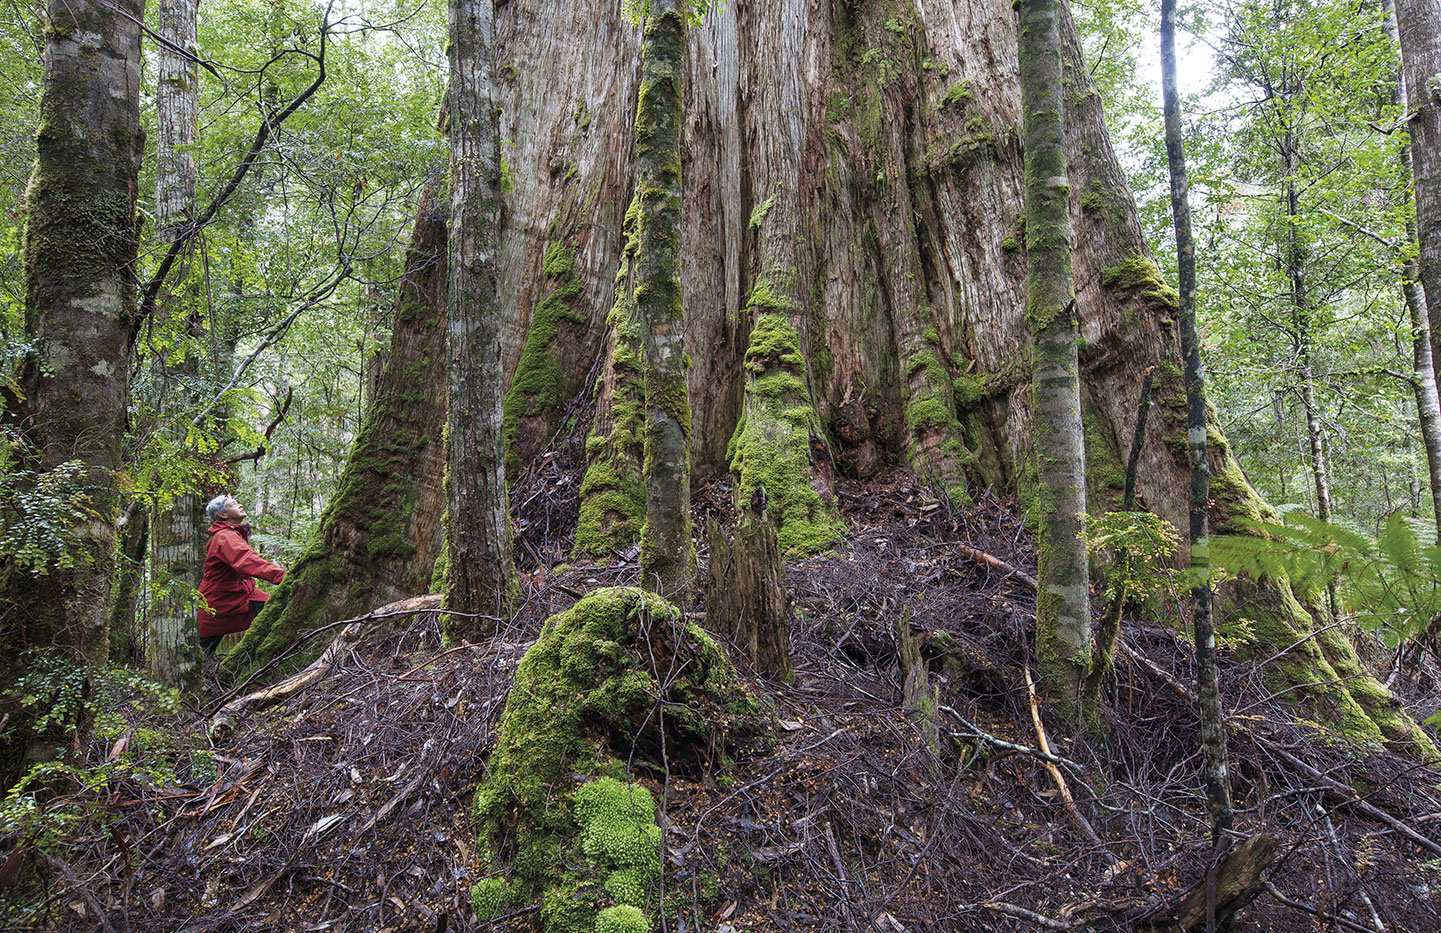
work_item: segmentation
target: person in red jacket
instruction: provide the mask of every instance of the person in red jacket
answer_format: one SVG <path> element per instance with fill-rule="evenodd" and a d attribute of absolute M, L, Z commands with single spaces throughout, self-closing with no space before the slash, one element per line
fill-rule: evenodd
<path fill-rule="evenodd" d="M 199 641 L 207 657 L 212 655 L 225 635 L 246 630 L 269 597 L 266 593 L 257 589 L 253 578 L 259 578 L 278 585 L 285 576 L 285 570 L 261 558 L 248 543 L 251 531 L 244 508 L 232 497 L 221 495 L 207 503 L 206 514 L 211 523 L 208 530 L 209 538 L 199 589 L 204 601 L 197 611 Z"/>

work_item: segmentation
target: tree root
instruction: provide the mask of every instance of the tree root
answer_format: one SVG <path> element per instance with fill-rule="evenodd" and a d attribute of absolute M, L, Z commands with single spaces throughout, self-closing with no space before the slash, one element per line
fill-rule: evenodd
<path fill-rule="evenodd" d="M 213 740 L 223 741 L 233 734 L 239 721 L 247 716 L 283 701 L 322 679 L 333 670 L 339 659 L 348 651 L 379 629 L 388 626 L 392 618 L 439 610 L 441 597 L 436 593 L 390 603 L 348 622 L 322 654 L 306 668 L 280 682 L 226 702 L 211 718 L 209 732 Z"/>

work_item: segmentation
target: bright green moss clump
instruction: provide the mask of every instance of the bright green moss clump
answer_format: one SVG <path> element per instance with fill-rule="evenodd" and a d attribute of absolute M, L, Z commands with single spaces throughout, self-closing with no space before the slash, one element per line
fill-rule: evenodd
<path fill-rule="evenodd" d="M 581 850 L 607 872 L 604 889 L 618 904 L 644 906 L 661 876 L 661 830 L 654 820 L 655 805 L 651 793 L 640 784 L 625 784 L 613 778 L 602 778 L 580 787 L 574 798 L 576 823 L 581 827 Z"/>
<path fill-rule="evenodd" d="M 775 524 L 780 545 L 788 553 L 813 553 L 828 547 L 844 531 L 833 503 L 826 500 L 811 482 L 815 456 L 827 456 L 822 430 L 805 383 L 805 361 L 800 349 L 799 334 L 780 310 L 784 306 L 765 279 L 754 288 L 749 303 L 755 317 L 744 365 L 747 373 L 743 413 L 728 447 L 728 458 L 739 479 L 737 494 L 739 503 L 749 503 L 759 486 L 764 488 L 769 498 L 768 515 Z"/>
<path fill-rule="evenodd" d="M 1160 312 L 1173 314 L 1179 309 L 1179 296 L 1175 289 L 1166 283 L 1158 267 L 1151 258 L 1139 254 L 1128 257 L 1116 266 L 1107 267 L 1102 270 L 1102 285 L 1113 290 L 1138 292 L 1147 303 Z"/>
<path fill-rule="evenodd" d="M 651 925 L 640 910 L 632 906 L 621 905 L 603 910 L 596 916 L 595 933 L 649 933 Z"/>
<path fill-rule="evenodd" d="M 712 750 L 724 749 L 730 736 L 755 734 L 764 727 L 760 707 L 744 688 L 719 645 L 662 598 L 632 587 L 593 591 L 567 611 L 550 618 L 519 665 L 500 725 L 497 744 L 474 802 L 481 850 L 496 875 L 478 883 L 471 894 L 479 915 L 494 917 L 538 902 L 540 926 L 547 933 L 586 933 L 600 928 L 597 912 L 615 906 L 643 907 L 654 902 L 662 872 L 660 836 L 652 793 L 639 782 L 625 783 L 627 763 L 659 772 L 662 746 L 672 772 L 703 769 Z M 652 671 L 680 671 L 663 686 Z M 609 915 L 613 923 L 637 916 L 625 911 Z"/>

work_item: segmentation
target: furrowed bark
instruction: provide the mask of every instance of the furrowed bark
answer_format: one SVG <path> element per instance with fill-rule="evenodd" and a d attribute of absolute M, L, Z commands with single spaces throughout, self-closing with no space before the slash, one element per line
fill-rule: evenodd
<path fill-rule="evenodd" d="M 145 653 L 147 672 L 156 681 L 176 686 L 193 686 L 199 678 L 200 660 L 193 593 L 199 584 L 204 555 L 204 504 L 198 491 L 180 495 L 165 508 L 152 513 L 150 535 L 150 576 L 157 593 L 147 616 Z M 178 236 L 192 211 L 198 174 L 193 151 L 197 136 L 198 68 L 194 60 L 176 50 L 195 51 L 197 0 L 160 0 L 156 31 L 169 42 L 159 43 L 156 100 L 157 132 L 155 223 L 165 243 Z M 189 264 L 183 253 L 179 265 L 161 287 L 154 326 L 163 330 L 167 341 L 183 341 L 191 329 L 184 294 Z M 187 384 L 198 368 L 194 353 L 187 349 L 176 364 L 168 351 L 160 353 L 153 371 L 168 393 L 187 401 L 193 392 Z"/>
<path fill-rule="evenodd" d="M 446 627 L 451 637 L 477 639 L 493 634 L 496 624 L 485 617 L 502 617 L 515 586 L 504 470 L 503 419 L 503 376 L 500 339 L 501 306 L 497 280 L 501 194 L 501 165 L 498 106 L 495 82 L 495 11 L 491 0 L 450 0 L 450 69 L 451 207 L 449 247 L 448 334 L 448 571 L 444 606 L 473 616 L 446 615 Z"/>
<path fill-rule="evenodd" d="M 641 535 L 642 584 L 668 599 L 682 599 L 688 594 L 695 566 L 690 527 L 689 441 L 691 420 L 682 282 L 680 272 L 682 208 L 682 164 L 680 143 L 682 131 L 686 17 L 675 0 L 651 0 L 641 53 L 642 69 L 636 116 L 638 235 L 635 264 L 635 287 L 632 294 L 642 342 L 646 421 L 644 436 L 646 515 Z"/>
<path fill-rule="evenodd" d="M 443 537 L 440 526 L 445 503 L 443 488 L 446 366 L 447 210 L 436 182 L 423 193 L 401 279 L 388 357 L 360 431 L 339 478 L 335 494 L 306 553 L 293 565 L 239 645 L 222 662 L 222 671 L 238 674 L 243 666 L 268 663 L 308 632 L 341 619 L 358 616 L 379 605 L 427 591 Z M 289 663 L 297 668 L 324 646 L 318 644 Z"/>
<path fill-rule="evenodd" d="M 1081 516 L 1086 512 L 1085 455 L 1082 432 L 1076 319 L 1061 90 L 1061 60 L 1057 0 L 1025 0 L 1019 7 L 1019 59 L 1024 118 L 1026 195 L 1027 315 L 1033 334 L 1033 367 L 1034 431 L 1040 519 L 1036 646 L 1052 694 L 1072 716 L 1080 708 L 1083 682 L 1090 667 L 1089 569 L 1081 532 Z"/>
<path fill-rule="evenodd" d="M 1185 377 L 1187 410 L 1187 439 L 1191 461 L 1189 525 L 1192 613 L 1206 790 L 1212 821 L 1213 844 L 1218 845 L 1234 823 L 1227 767 L 1227 746 L 1218 687 L 1218 669 L 1207 541 L 1210 468 L 1207 453 L 1207 406 L 1195 307 L 1196 256 L 1190 221 L 1188 183 L 1183 144 L 1176 72 L 1175 39 L 1175 0 L 1162 0 L 1160 37 L 1165 141 L 1178 260 L 1180 335 Z"/>
<path fill-rule="evenodd" d="M 1035 504 L 1030 345 L 1026 322 L 1021 119 L 1015 20 L 1009 5 L 988 0 L 905 0 L 901 3 L 759 0 L 715 7 L 687 37 L 680 266 L 691 368 L 691 464 L 698 481 L 729 470 L 745 398 L 754 310 L 749 299 L 759 282 L 782 280 L 793 307 L 780 313 L 796 332 L 812 401 L 837 473 L 864 479 L 897 464 L 918 463 L 908 416 L 918 408 L 902 329 L 918 330 L 934 357 L 938 405 L 919 409 L 941 417 L 968 481 L 1017 491 L 1025 508 Z M 501 292 L 518 298 L 501 331 L 509 372 L 523 353 L 529 312 L 560 284 L 543 272 L 549 249 L 559 239 L 574 245 L 579 292 L 565 306 L 589 322 L 558 360 L 568 385 L 599 388 L 582 527 L 616 532 L 588 554 L 630 547 L 639 528 L 598 494 L 618 488 L 639 496 L 639 483 L 614 484 L 624 470 L 597 470 L 617 414 L 637 395 L 623 364 L 586 378 L 605 344 L 622 345 L 605 323 L 634 269 L 621 270 L 635 161 L 632 143 L 640 34 L 613 5 L 595 0 L 512 0 L 500 9 L 502 117 L 514 185 L 502 234 Z M 1066 10 L 1060 14 L 1066 140 L 1088 500 L 1097 511 L 1121 498 L 1137 388 L 1146 369 L 1155 366 L 1155 404 L 1138 470 L 1138 500 L 1180 528 L 1188 517 L 1190 461 L 1177 320 L 1178 297 L 1152 262 Z M 1217 624 L 1242 616 L 1257 623 L 1251 652 L 1262 658 L 1297 644 L 1266 669 L 1274 685 L 1308 705 L 1339 711 L 1346 733 L 1368 741 L 1388 739 L 1424 752 L 1431 744 L 1365 672 L 1339 632 L 1311 638 L 1312 617 L 1283 581 L 1218 593 Z M 1236 519 L 1266 514 L 1211 413 L 1208 418 L 1212 529 L 1234 531 Z"/>
<path fill-rule="evenodd" d="M 31 446 L 30 465 L 41 471 L 76 462 L 74 486 L 87 496 L 86 513 L 65 529 L 73 564 L 38 576 L 8 558 L 0 568 L 0 685 L 9 688 L 32 660 L 25 651 L 40 648 L 78 666 L 99 667 L 107 661 L 109 600 L 115 565 L 116 506 L 114 471 L 119 467 L 126 417 L 129 325 L 135 312 L 136 192 L 143 137 L 139 119 L 140 34 L 143 0 L 122 0 L 104 5 L 86 0 L 57 0 L 48 4 L 37 158 L 27 195 L 26 272 L 26 331 L 39 348 L 22 375 L 24 398 L 8 413 Z M 8 787 L 30 762 L 54 757 L 81 735 L 32 735 L 33 714 L 5 700 L 0 705 L 0 719 L 9 714 L 10 728 L 0 746 L 0 787 Z M 88 724 L 75 724 L 82 736 Z"/>

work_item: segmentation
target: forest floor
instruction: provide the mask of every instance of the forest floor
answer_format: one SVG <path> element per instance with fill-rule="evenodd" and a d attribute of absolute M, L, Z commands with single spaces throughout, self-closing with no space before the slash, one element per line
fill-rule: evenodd
<path fill-rule="evenodd" d="M 834 552 L 791 564 L 793 684 L 746 678 L 776 705 L 780 743 L 695 775 L 639 773 L 661 803 L 670 898 L 655 913 L 668 933 L 766 931 L 1095 930 L 1143 928 L 1198 884 L 1204 893 L 1210 847 L 1196 716 L 1184 693 L 1194 677 L 1180 621 L 1129 621 L 1102 727 L 1052 747 L 1075 803 L 1069 807 L 1041 758 L 1026 680 L 1034 598 L 1022 575 L 1034 572 L 1034 547 L 1014 503 L 987 496 L 975 507 L 953 513 L 903 471 L 839 489 L 849 536 Z M 235 690 L 164 721 L 132 720 L 124 741 L 185 749 L 162 780 L 137 768 L 100 789 L 66 789 L 47 805 L 70 816 L 63 847 L 19 847 L 0 869 L 2 928 L 131 931 L 524 929 L 530 917 L 480 924 L 470 909 L 469 886 L 487 870 L 477 855 L 470 808 L 516 664 L 548 615 L 569 607 L 579 591 L 636 581 L 634 560 L 545 570 L 546 556 L 562 553 L 575 490 L 542 458 L 516 492 L 518 540 L 530 563 L 521 611 L 492 643 L 444 649 L 435 613 L 420 613 L 341 652 L 324 678 L 280 704 L 249 716 L 223 741 L 206 735 L 206 720 Z M 1277 856 L 1237 921 L 1245 930 L 1441 931 L 1441 772 L 1378 748 L 1351 745 L 1262 688 L 1257 666 L 1227 657 L 1222 689 L 1232 725 L 1230 750 L 1238 834 L 1274 838 Z M 902 703 L 895 635 L 898 619 L 911 625 L 941 689 L 936 753 Z M 729 517 L 727 488 L 697 489 L 697 513 Z M 1020 574 L 977 562 L 960 544 L 997 556 Z M 1411 680 L 1403 693 L 1421 701 L 1434 684 Z M 123 751 L 97 744 L 97 762 Z"/>

